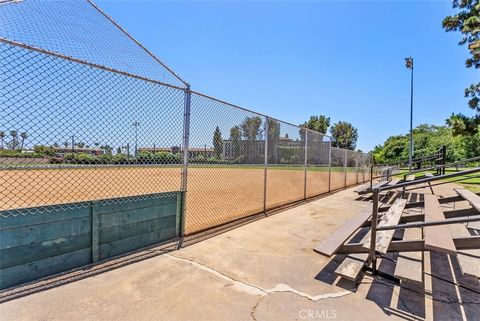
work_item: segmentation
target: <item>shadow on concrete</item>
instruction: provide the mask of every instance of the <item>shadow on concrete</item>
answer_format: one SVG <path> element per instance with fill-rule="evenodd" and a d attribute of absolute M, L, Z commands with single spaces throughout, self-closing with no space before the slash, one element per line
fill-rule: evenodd
<path fill-rule="evenodd" d="M 387 280 L 380 277 L 375 277 L 372 282 L 366 296 L 366 299 L 372 301 L 378 305 L 388 316 L 393 312 L 389 308 L 391 303 L 395 284 Z M 394 253 L 388 253 L 385 257 L 381 259 L 380 263 L 377 268 L 380 272 L 385 274 L 392 275 L 394 271 L 396 254 Z"/>
<path fill-rule="evenodd" d="M 328 284 L 333 285 L 338 276 L 335 273 L 335 271 L 338 267 L 344 260 L 346 257 L 346 255 L 335 255 L 323 269 L 316 275 L 314 279 Z"/>
<path fill-rule="evenodd" d="M 431 251 L 430 254 L 431 268 L 432 280 L 433 318 L 440 321 L 447 320 L 463 320 L 462 312 L 457 294 L 455 282 L 450 266 L 450 262 L 447 254 Z"/>
<path fill-rule="evenodd" d="M 467 276 L 462 274 L 457 258 L 454 256 L 450 256 L 451 260 L 454 274 L 456 280 L 458 284 L 458 290 L 462 304 L 466 320 L 478 320 L 480 317 L 480 283 L 479 279 L 473 276 Z"/>
<path fill-rule="evenodd" d="M 397 284 L 386 278 L 376 276 L 373 280 L 365 299 L 375 302 L 388 316 L 392 315 L 407 320 L 416 320 L 425 318 L 425 297 L 423 284 L 407 283 L 404 282 L 399 288 L 398 297 L 395 297 L 395 291 Z M 389 276 L 394 275 L 398 253 L 387 253 L 382 259 L 378 269 L 381 275 Z"/>
<path fill-rule="evenodd" d="M 426 315 L 425 297 L 424 284 L 414 282 L 402 281 L 398 296 L 397 310 L 402 311 L 407 315 L 416 320 L 416 319 L 420 318 L 424 319 Z"/>

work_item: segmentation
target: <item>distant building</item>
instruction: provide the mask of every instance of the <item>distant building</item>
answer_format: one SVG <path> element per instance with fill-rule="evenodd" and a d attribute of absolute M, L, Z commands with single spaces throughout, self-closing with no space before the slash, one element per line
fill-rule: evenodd
<path fill-rule="evenodd" d="M 263 156 L 265 152 L 265 140 L 241 140 L 236 142 L 237 146 L 235 146 L 235 142 L 231 140 L 223 140 L 223 159 L 228 160 L 232 160 L 241 155 L 247 157 Z M 286 136 L 276 138 L 275 143 L 269 143 L 269 146 L 286 147 L 299 147 L 298 154 L 300 154 L 301 149 L 304 145 L 303 141 L 290 139 L 287 134 Z"/>
<path fill-rule="evenodd" d="M 58 156 L 64 156 L 65 154 L 72 153 L 76 154 L 81 153 L 83 153 L 93 155 L 101 155 L 106 153 L 107 152 L 103 149 L 97 148 L 89 148 L 83 147 L 85 148 L 75 147 L 53 147 L 53 149 Z"/>
<path fill-rule="evenodd" d="M 226 160 L 232 160 L 240 156 L 253 157 L 259 155 L 264 155 L 265 145 L 265 140 L 256 140 L 252 141 L 242 140 L 235 142 L 231 140 L 223 140 L 222 145 L 222 158 Z"/>
<path fill-rule="evenodd" d="M 138 148 L 138 152 L 141 153 L 150 153 L 165 152 L 169 153 L 176 154 L 180 153 L 181 149 L 177 146 L 174 146 L 170 147 L 142 147 Z M 188 152 L 189 152 L 188 158 L 196 158 L 200 156 L 202 156 L 207 159 L 208 158 L 214 157 L 214 149 L 212 148 L 202 148 L 190 147 Z"/>

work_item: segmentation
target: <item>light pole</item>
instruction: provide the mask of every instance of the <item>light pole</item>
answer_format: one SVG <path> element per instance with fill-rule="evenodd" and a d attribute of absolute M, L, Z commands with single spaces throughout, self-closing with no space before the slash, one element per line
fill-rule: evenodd
<path fill-rule="evenodd" d="M 411 57 L 407 57 L 409 58 L 405 58 L 406 67 L 411 70 L 411 89 L 410 110 L 410 136 L 409 157 L 409 168 L 411 172 L 412 167 L 413 163 L 412 162 L 414 150 L 413 141 L 413 82 L 414 76 L 413 71 L 414 67 L 413 62 L 413 58 Z"/>
<path fill-rule="evenodd" d="M 141 124 L 137 121 L 136 120 L 133 124 L 133 125 L 135 128 L 135 154 L 134 152 L 135 157 L 137 157 L 138 141 L 138 126 Z"/>

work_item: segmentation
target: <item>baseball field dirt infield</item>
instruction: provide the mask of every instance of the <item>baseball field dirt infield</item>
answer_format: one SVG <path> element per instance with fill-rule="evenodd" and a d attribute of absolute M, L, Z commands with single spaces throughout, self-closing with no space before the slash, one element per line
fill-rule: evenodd
<path fill-rule="evenodd" d="M 181 167 L 144 166 L 140 167 L 126 166 L 80 167 L 15 169 L 3 170 L 0 180 L 0 200 L 0 210 L 77 202 L 176 191 L 180 190 Z M 263 211 L 264 187 L 264 169 L 259 167 L 198 167 L 188 168 L 188 187 L 186 207 L 186 234 L 191 233 L 247 216 Z M 269 209 L 304 199 L 305 187 L 304 179 L 305 175 L 303 168 L 278 168 L 267 171 L 266 205 Z M 329 168 L 321 170 L 307 170 L 306 195 L 312 197 L 329 191 Z M 357 183 L 357 173 L 351 172 L 331 171 L 331 190 L 345 187 L 345 183 L 352 185 Z M 359 182 L 363 179 L 359 175 Z"/>

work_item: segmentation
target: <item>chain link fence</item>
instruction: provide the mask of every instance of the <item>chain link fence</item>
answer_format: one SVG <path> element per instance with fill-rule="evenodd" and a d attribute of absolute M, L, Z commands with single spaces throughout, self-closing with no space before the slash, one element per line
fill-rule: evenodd
<path fill-rule="evenodd" d="M 0 5 L 0 144 L 0 209 L 3 215 L 10 215 L 19 209 L 30 208 L 32 213 L 44 208 L 81 207 L 87 201 L 120 202 L 156 197 L 180 191 L 186 191 L 183 232 L 190 234 L 322 194 L 369 180 L 370 157 L 366 154 L 333 147 L 330 137 L 191 91 L 187 84 L 89 1 L 42 1 L 30 0 Z"/>

